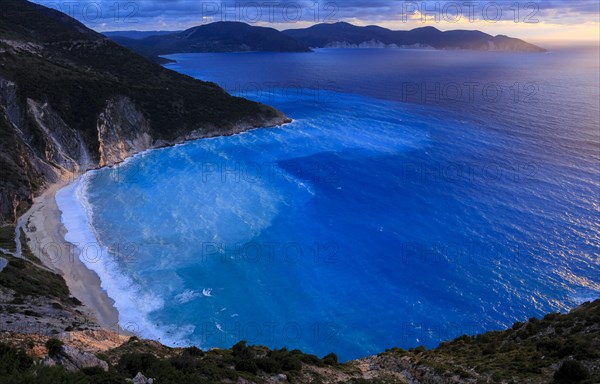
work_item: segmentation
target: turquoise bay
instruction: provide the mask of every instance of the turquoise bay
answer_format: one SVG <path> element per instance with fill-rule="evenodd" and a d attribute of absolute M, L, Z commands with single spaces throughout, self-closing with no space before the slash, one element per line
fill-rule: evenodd
<path fill-rule="evenodd" d="M 295 120 L 284 127 L 253 130 L 236 136 L 206 139 L 141 154 L 116 167 L 94 171 L 57 194 L 69 240 L 81 244 L 101 243 L 104 253 L 83 260 L 100 275 L 104 287 L 116 303 L 122 326 L 172 345 L 228 347 L 240 340 L 323 355 L 333 351 L 344 360 L 376 353 L 391 347 L 435 346 L 441 341 L 464 334 L 503 328 L 534 315 L 568 308 L 600 294 L 600 246 L 598 122 L 598 80 L 588 52 L 535 55 L 482 53 L 472 54 L 448 52 L 323 50 L 312 54 L 224 54 L 174 55 L 173 70 L 218 83 L 236 93 L 273 105 Z M 505 90 L 505 97 L 492 101 L 488 98 L 449 103 L 446 96 L 428 100 L 414 97 L 414 86 L 461 84 L 473 80 L 481 89 L 493 82 Z M 515 99 L 508 86 L 517 84 L 520 90 L 535 84 L 537 101 Z M 416 75 L 411 70 L 423 55 L 443 55 Z M 576 64 L 583 68 L 576 76 L 567 69 Z M 480 72 L 464 70 L 474 60 Z M 350 68 L 343 64 L 350 60 L 357 64 Z"/>

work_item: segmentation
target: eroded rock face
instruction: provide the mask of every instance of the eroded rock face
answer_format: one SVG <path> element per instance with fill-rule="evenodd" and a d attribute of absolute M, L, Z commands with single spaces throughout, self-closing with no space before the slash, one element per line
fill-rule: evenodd
<path fill-rule="evenodd" d="M 108 371 L 108 363 L 99 359 L 94 355 L 90 353 L 81 351 L 75 348 L 67 346 L 62 346 L 60 353 L 56 355 L 47 357 L 42 363 L 46 366 L 50 366 L 59 365 L 64 367 L 64 369 L 70 372 L 76 372 L 86 368 L 99 367 L 105 371 Z"/>
<path fill-rule="evenodd" d="M 27 103 L 27 110 L 30 120 L 35 124 L 30 124 L 32 130 L 37 130 L 37 132 L 29 132 L 21 138 L 28 144 L 36 139 L 42 141 L 43 145 L 39 150 L 44 150 L 39 159 L 54 167 L 58 177 L 68 175 L 77 174 L 84 171 L 92 165 L 89 154 L 83 144 L 83 140 L 79 132 L 69 127 L 55 111 L 47 104 L 43 104 L 28 98 Z"/>
<path fill-rule="evenodd" d="M 124 96 L 116 96 L 107 101 L 96 122 L 97 141 L 90 137 L 84 138 L 81 130 L 77 127 L 70 127 L 50 104 L 31 99 L 19 103 L 18 87 L 15 83 L 0 77 L 0 136 L 4 139 L 0 144 L 0 163 L 4 166 L 7 177 L 0 181 L 0 225 L 15 220 L 18 212 L 23 212 L 23 203 L 31 202 L 34 194 L 41 192 L 47 185 L 72 179 L 89 169 L 117 164 L 134 154 L 153 148 L 171 145 L 190 140 L 221 135 L 231 135 L 251 129 L 260 122 L 266 126 L 280 125 L 291 121 L 282 115 L 266 119 L 241 121 L 221 127 L 208 124 L 200 124 L 179 137 L 169 140 L 153 137 L 152 124 L 131 99 Z"/>
<path fill-rule="evenodd" d="M 109 166 L 121 162 L 132 154 L 146 150 L 152 147 L 153 143 L 151 133 L 150 124 L 136 106 L 129 98 L 121 96 L 108 101 L 106 107 L 99 117 L 97 126 L 100 158 L 99 166 Z"/>

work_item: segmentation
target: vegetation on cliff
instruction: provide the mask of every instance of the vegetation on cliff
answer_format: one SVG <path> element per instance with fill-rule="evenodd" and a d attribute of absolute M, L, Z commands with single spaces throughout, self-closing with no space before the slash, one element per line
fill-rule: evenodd
<path fill-rule="evenodd" d="M 509 330 L 490 332 L 475 336 L 464 335 L 452 341 L 442 343 L 436 349 L 426 350 L 421 347 L 409 350 L 392 349 L 377 355 L 340 364 L 333 353 L 323 358 L 285 349 L 271 350 L 265 347 L 247 345 L 242 341 L 227 350 L 203 351 L 195 347 L 183 348 L 168 348 L 154 341 L 142 340 L 134 337 L 119 347 L 97 354 L 98 358 L 108 363 L 109 370 L 90 368 L 68 374 L 61 366 L 49 367 L 38 363 L 27 354 L 27 348 L 0 344 L 0 381 L 9 383 L 50 382 L 75 383 L 125 383 L 139 373 L 155 379 L 157 383 L 217 383 L 221 382 L 258 383 L 290 382 L 295 383 L 466 383 L 577 383 L 590 384 L 600 382 L 600 300 L 590 303 L 586 303 L 567 314 L 550 314 L 541 319 L 533 318 L 524 323 L 516 323 Z M 62 343 L 52 339 L 46 343 L 52 354 L 61 354 Z"/>

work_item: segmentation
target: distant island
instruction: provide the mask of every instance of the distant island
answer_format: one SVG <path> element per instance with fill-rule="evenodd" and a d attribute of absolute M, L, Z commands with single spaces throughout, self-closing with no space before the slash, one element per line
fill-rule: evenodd
<path fill-rule="evenodd" d="M 282 31 L 287 35 L 306 45 L 316 48 L 333 48 L 337 47 L 348 48 L 372 47 L 379 48 L 429 48 L 443 50 L 507 51 L 522 52 L 543 52 L 547 50 L 521 40 L 502 35 L 494 36 L 475 30 L 459 30 L 441 31 L 434 27 L 429 26 L 406 31 L 395 31 L 377 26 L 370 26 L 360 27 L 344 22 L 332 24 L 320 24 L 304 29 L 293 29 Z"/>
<path fill-rule="evenodd" d="M 258 27 L 238 22 L 219 22 L 191 28 L 182 32 L 177 32 L 170 34 L 160 34 L 138 39 L 130 37 L 135 36 L 131 31 L 122 36 L 118 36 L 116 31 L 107 34 L 112 40 L 147 57 L 155 59 L 157 56 L 178 53 L 219 52 L 238 52 L 259 51 L 282 52 L 309 52 L 310 50 L 308 46 L 285 34 L 272 28 Z"/>
<path fill-rule="evenodd" d="M 195 27 L 184 31 L 169 33 L 164 31 L 156 32 L 122 31 L 105 32 L 105 34 L 116 42 L 154 60 L 157 56 L 178 53 L 226 52 L 247 52 L 251 51 L 276 52 L 308 52 L 312 48 L 425 48 L 443 50 L 509 51 L 516 52 L 545 52 L 545 49 L 518 39 L 502 35 L 494 36 L 478 31 L 461 30 L 441 31 L 433 27 L 418 28 L 408 31 L 395 31 L 377 26 L 360 27 L 344 22 L 329 24 L 319 24 L 303 29 L 292 29 L 281 31 L 271 28 L 258 27 L 239 22 L 217 22 Z"/>

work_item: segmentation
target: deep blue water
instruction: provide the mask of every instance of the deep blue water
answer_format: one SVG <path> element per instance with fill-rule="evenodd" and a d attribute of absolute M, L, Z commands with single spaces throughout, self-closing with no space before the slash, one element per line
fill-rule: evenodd
<path fill-rule="evenodd" d="M 432 346 L 462 334 L 502 328 L 549 311 L 564 311 L 583 301 L 600 297 L 600 159 L 598 50 L 562 50 L 546 54 L 447 52 L 408 50 L 320 50 L 315 53 L 291 54 L 261 53 L 172 55 L 178 61 L 169 68 L 216 83 L 237 94 L 276 106 L 295 121 L 281 128 L 260 129 L 235 136 L 202 140 L 142 154 L 117 167 L 92 172 L 57 194 L 69 240 L 88 246 L 82 260 L 101 275 L 103 287 L 116 302 L 122 326 L 170 344 L 228 348 L 240 339 L 277 348 L 285 346 L 321 355 L 334 351 L 344 360 L 376 353 L 390 347 Z M 96 254 L 95 242 L 102 244 L 103 253 Z"/>

